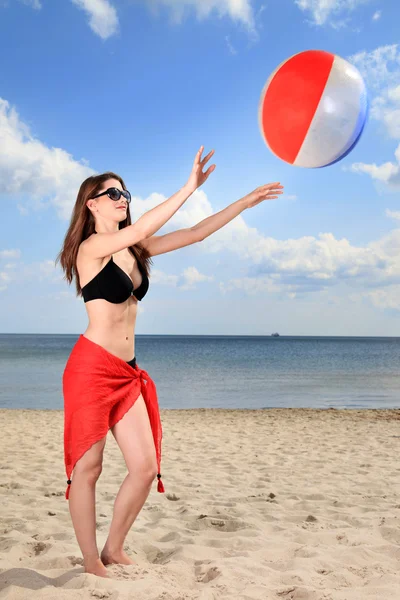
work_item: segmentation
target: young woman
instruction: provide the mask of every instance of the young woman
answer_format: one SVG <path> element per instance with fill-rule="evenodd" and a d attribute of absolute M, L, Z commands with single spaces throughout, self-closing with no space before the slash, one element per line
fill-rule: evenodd
<path fill-rule="evenodd" d="M 190 227 L 162 235 L 154 235 L 208 178 L 216 165 L 203 169 L 215 151 L 202 158 L 203 146 L 197 152 L 189 179 L 180 190 L 158 206 L 148 211 L 132 224 L 129 208 L 131 197 L 122 178 L 110 172 L 88 178 L 81 184 L 62 250 L 55 261 L 60 261 L 69 284 L 75 276 L 77 294 L 83 296 L 90 324 L 71 350 L 63 375 L 64 415 L 64 455 L 68 486 L 66 494 L 77 540 L 83 556 L 85 571 L 107 578 L 106 564 L 134 564 L 122 548 L 126 536 L 147 498 L 156 474 L 158 479 L 158 492 L 164 492 L 160 471 L 162 430 L 155 384 L 147 373 L 136 364 L 134 334 L 138 303 L 148 291 L 151 257 L 201 241 L 229 222 L 245 209 L 253 207 L 264 200 L 277 198 L 284 188 L 277 182 L 262 186 L 217 213 Z M 115 499 L 113 516 L 108 537 L 99 557 L 96 535 L 95 486 L 101 472 L 106 436 L 110 429 L 123 455 L 128 472 Z"/>

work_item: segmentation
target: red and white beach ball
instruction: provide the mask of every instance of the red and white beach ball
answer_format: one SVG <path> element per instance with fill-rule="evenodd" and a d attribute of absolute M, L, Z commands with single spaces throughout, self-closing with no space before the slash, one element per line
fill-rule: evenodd
<path fill-rule="evenodd" d="M 282 62 L 270 76 L 262 92 L 259 107 L 259 124 L 262 135 L 269 149 L 279 158 L 295 166 L 313 168 L 328 166 L 344 158 L 355 146 L 359 140 L 367 118 L 368 110 L 368 100 L 366 86 L 358 70 L 351 63 L 336 55 L 322 50 L 308 50 L 297 54 Z"/>

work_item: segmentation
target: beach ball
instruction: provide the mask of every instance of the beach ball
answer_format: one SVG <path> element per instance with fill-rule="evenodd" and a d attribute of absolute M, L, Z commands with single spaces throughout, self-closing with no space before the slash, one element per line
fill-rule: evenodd
<path fill-rule="evenodd" d="M 355 146 L 359 140 L 366 122 L 368 111 L 368 102 L 366 86 L 360 73 L 352 64 L 335 54 L 320 50 L 307 50 L 294 55 L 280 64 L 270 76 L 262 91 L 259 107 L 259 124 L 262 136 L 268 148 L 279 158 L 295 166 L 310 168 L 318 168 L 330 165 L 344 158 Z"/>

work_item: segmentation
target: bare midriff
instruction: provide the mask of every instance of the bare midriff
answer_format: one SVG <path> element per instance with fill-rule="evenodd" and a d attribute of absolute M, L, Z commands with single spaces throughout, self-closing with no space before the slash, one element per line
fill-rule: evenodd
<path fill-rule="evenodd" d="M 85 304 L 89 319 L 89 324 L 83 335 L 92 341 L 100 345 L 113 354 L 126 361 L 130 361 L 135 355 L 135 346 L 134 337 L 138 300 L 131 295 L 126 301 L 120 304 L 114 304 L 102 299 L 91 300 Z"/>

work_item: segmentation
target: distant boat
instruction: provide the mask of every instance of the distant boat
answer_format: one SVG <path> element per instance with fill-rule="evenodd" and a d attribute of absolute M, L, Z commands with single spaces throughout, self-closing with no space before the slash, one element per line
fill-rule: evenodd
<path fill-rule="evenodd" d="M 278 337 L 281 335 L 278 333 L 272 333 L 271 336 L 274 337 Z"/>

